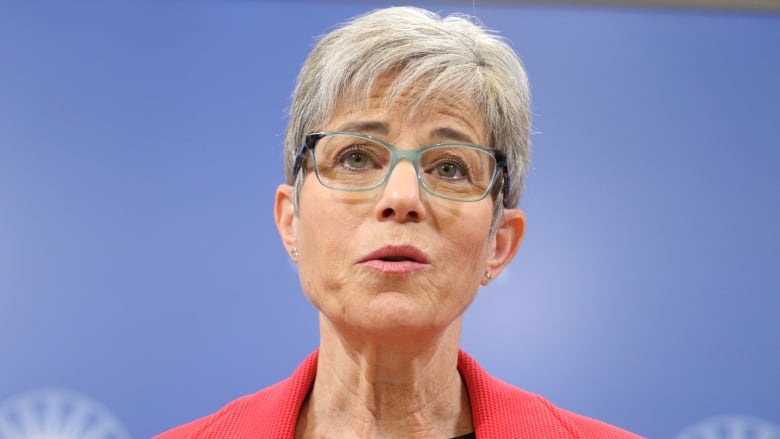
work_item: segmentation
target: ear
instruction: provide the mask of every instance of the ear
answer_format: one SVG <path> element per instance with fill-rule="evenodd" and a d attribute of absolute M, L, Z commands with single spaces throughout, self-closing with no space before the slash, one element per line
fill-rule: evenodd
<path fill-rule="evenodd" d="M 282 184 L 277 189 L 275 196 L 274 217 L 277 228 L 284 246 L 288 253 L 292 255 L 293 260 L 296 261 L 297 257 L 297 235 L 296 230 L 297 222 L 297 218 L 294 211 L 294 201 L 293 186 L 286 184 Z"/>
<path fill-rule="evenodd" d="M 505 209 L 493 241 L 493 247 L 491 252 L 488 256 L 486 267 L 487 272 L 491 273 L 491 276 L 482 279 L 482 284 L 487 285 L 491 278 L 497 277 L 504 268 L 514 257 L 521 243 L 524 234 L 525 224 L 525 217 L 523 212 L 518 209 Z"/>

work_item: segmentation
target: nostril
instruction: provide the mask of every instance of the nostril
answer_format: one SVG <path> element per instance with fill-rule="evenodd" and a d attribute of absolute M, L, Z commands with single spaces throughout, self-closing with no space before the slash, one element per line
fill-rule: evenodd
<path fill-rule="evenodd" d="M 396 216 L 397 212 L 392 207 L 383 209 L 381 214 L 382 218 L 388 219 Z M 416 210 L 411 210 L 405 213 L 404 219 L 407 220 L 417 221 L 420 219 L 420 215 Z"/>

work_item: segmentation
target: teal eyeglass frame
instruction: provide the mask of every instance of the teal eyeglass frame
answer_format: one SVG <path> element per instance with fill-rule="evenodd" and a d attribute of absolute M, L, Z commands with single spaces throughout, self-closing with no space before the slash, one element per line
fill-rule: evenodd
<path fill-rule="evenodd" d="M 401 159 L 406 159 L 413 165 L 419 184 L 426 192 L 438 197 L 455 201 L 472 202 L 484 199 L 491 191 L 496 183 L 499 171 L 501 169 L 503 180 L 504 207 L 509 208 L 506 204 L 509 193 L 509 175 L 506 154 L 499 150 L 474 144 L 456 142 L 435 144 L 412 150 L 400 149 L 380 139 L 371 136 L 353 132 L 333 131 L 324 131 L 307 134 L 295 158 L 293 168 L 293 175 L 297 176 L 303 166 L 306 150 L 311 151 L 314 164 L 314 170 L 320 184 L 334 190 L 353 192 L 367 191 L 383 186 Z M 388 149 L 393 156 L 387 173 L 377 184 L 365 188 L 349 189 L 333 187 L 323 182 L 319 175 L 314 156 L 314 150 L 319 140 L 328 136 L 352 136 L 380 144 Z M 481 197 L 473 199 L 466 199 L 446 196 L 434 192 L 427 187 L 420 174 L 419 165 L 419 156 L 427 150 L 443 146 L 462 146 L 477 149 L 488 153 L 494 157 L 496 164 L 489 186 Z"/>

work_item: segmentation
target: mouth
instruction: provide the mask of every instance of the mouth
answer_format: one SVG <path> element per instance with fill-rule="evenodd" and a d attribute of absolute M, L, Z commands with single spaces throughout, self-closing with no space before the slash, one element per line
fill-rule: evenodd
<path fill-rule="evenodd" d="M 357 265 L 386 273 L 395 273 L 399 274 L 417 271 L 430 267 L 430 260 L 427 254 L 414 246 L 400 245 L 393 246 L 385 246 L 370 253 L 358 261 Z"/>
<path fill-rule="evenodd" d="M 383 247 L 372 252 L 367 255 L 358 262 L 365 262 L 371 260 L 379 260 L 389 262 L 393 262 L 408 261 L 426 264 L 430 263 L 429 259 L 426 253 L 419 249 L 413 246 L 403 245 L 392 245 Z"/>
<path fill-rule="evenodd" d="M 379 258 L 379 260 L 391 262 L 406 261 L 416 261 L 415 259 L 406 257 L 381 257 L 383 258 Z"/>

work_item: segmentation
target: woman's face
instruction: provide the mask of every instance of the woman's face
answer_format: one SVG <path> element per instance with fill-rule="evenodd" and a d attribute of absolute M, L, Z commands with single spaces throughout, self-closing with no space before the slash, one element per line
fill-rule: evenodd
<path fill-rule="evenodd" d="M 489 269 L 494 277 L 511 260 L 522 236 L 523 220 L 521 211 L 509 209 L 496 237 L 489 237 L 494 203 L 490 197 L 474 202 L 451 201 L 431 195 L 420 187 L 412 164 L 402 159 L 394 169 L 383 187 L 364 192 L 348 192 L 329 189 L 320 184 L 313 172 L 308 172 L 301 189 L 298 217 L 293 216 L 292 187 L 282 185 L 277 194 L 276 217 L 283 240 L 288 249 L 295 247 L 303 291 L 330 324 L 347 330 L 390 332 L 395 335 L 441 330 L 459 318 L 474 298 L 481 282 L 486 284 L 485 271 Z M 359 108 L 340 107 L 321 130 L 358 132 L 383 139 L 401 149 L 415 149 L 432 144 L 453 141 L 487 145 L 488 137 L 483 121 L 473 105 L 442 99 L 428 101 L 418 108 L 413 117 L 407 117 L 407 96 L 403 96 L 387 109 L 385 105 L 386 84 L 379 82 L 367 105 Z"/>

